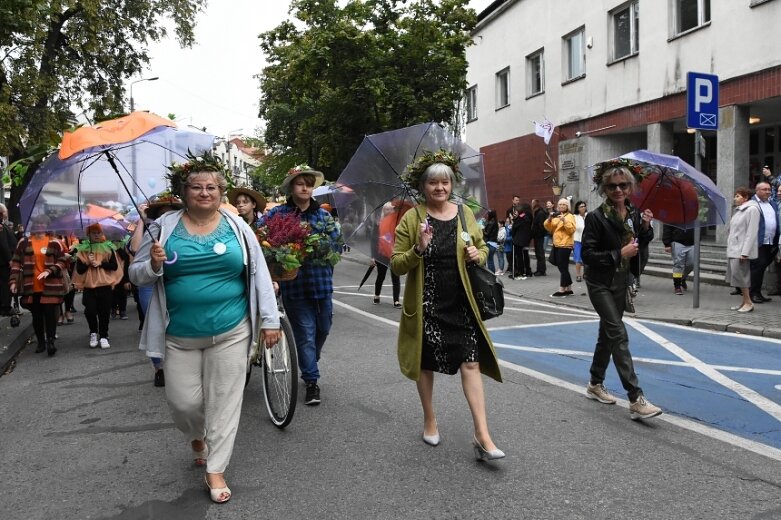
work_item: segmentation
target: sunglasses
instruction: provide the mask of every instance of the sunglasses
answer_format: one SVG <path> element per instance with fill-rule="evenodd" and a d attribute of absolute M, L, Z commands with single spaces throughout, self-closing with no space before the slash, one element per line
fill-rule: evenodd
<path fill-rule="evenodd" d="M 617 189 L 626 190 L 630 185 L 630 183 L 626 182 L 622 182 L 620 183 L 609 183 L 605 184 L 605 189 L 608 191 L 613 191 Z"/>

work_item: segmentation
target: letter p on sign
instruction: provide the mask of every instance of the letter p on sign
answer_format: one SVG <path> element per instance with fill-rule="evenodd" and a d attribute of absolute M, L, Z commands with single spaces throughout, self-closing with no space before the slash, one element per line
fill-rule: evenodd
<path fill-rule="evenodd" d="M 703 78 L 695 78 L 695 91 L 694 95 L 695 111 L 698 112 L 702 112 L 702 106 L 710 104 L 713 99 L 713 90 L 711 81 Z"/>

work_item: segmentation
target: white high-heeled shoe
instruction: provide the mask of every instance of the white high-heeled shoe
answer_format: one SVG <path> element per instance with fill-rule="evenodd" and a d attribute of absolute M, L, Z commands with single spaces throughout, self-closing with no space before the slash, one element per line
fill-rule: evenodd
<path fill-rule="evenodd" d="M 433 447 L 437 446 L 440 442 L 441 441 L 439 433 L 438 432 L 432 435 L 427 435 L 424 433 L 422 437 L 424 442 L 429 445 Z"/>
<path fill-rule="evenodd" d="M 232 495 L 230 488 L 226 486 L 218 488 L 211 486 L 208 480 L 207 475 L 204 475 L 204 480 L 207 487 L 210 493 L 210 497 L 213 502 L 220 504 L 225 503 L 229 501 Z"/>
<path fill-rule="evenodd" d="M 478 440 L 477 440 L 476 435 L 473 439 L 473 444 L 476 458 L 481 461 L 488 460 L 495 460 L 500 459 L 505 457 L 505 453 L 501 449 L 486 450 Z"/>

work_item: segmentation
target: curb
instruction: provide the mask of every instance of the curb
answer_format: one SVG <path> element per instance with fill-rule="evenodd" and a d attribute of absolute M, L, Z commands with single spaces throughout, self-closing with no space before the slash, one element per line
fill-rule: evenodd
<path fill-rule="evenodd" d="M 27 312 L 23 312 L 19 317 L 21 322 L 18 327 L 10 327 L 10 317 L 5 317 L 0 320 L 0 328 L 3 332 L 3 338 L 0 344 L 0 377 L 6 373 L 6 371 L 29 340 L 34 334 L 31 315 Z"/>
<path fill-rule="evenodd" d="M 635 319 L 649 320 L 664 324 L 671 324 L 706 330 L 734 333 L 749 336 L 774 339 L 781 339 L 781 327 L 768 327 L 751 323 L 742 323 L 734 319 L 724 319 L 724 317 L 704 317 L 693 316 L 689 317 L 669 316 L 661 316 L 657 314 L 650 314 L 641 308 L 639 313 L 625 315 Z M 554 304 L 550 299 L 541 297 L 533 292 L 525 293 L 515 290 L 506 283 L 504 290 L 506 295 L 542 303 Z M 555 301 L 556 306 L 584 311 L 593 311 L 592 305 L 577 305 L 569 304 L 565 301 Z M 359 252 L 360 256 L 351 256 L 343 255 L 341 260 L 368 266 L 369 259 Z M 713 283 L 701 279 L 702 284 L 709 285 L 722 286 L 721 283 Z"/>

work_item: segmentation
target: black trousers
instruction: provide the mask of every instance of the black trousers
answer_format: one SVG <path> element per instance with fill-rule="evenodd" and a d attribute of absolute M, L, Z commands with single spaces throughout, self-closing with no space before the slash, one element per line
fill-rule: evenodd
<path fill-rule="evenodd" d="M 538 273 L 545 274 L 547 265 L 546 263 L 546 259 L 544 243 L 544 237 L 540 237 L 538 238 L 534 238 L 534 250 L 536 262 L 536 272 Z"/>
<path fill-rule="evenodd" d="M 123 283 L 118 283 L 113 289 L 112 309 L 122 314 L 126 313 L 127 305 L 127 291 L 125 288 Z"/>
<path fill-rule="evenodd" d="M 377 273 L 375 283 L 375 289 L 374 294 L 378 296 L 381 294 L 383 284 L 389 267 L 377 261 L 376 266 Z M 393 300 L 395 302 L 399 301 L 400 291 L 400 278 L 392 272 L 391 273 Z"/>
<path fill-rule="evenodd" d="M 555 249 L 555 255 L 556 265 L 560 273 L 560 287 L 569 287 L 572 283 L 572 279 L 569 270 L 569 260 L 572 252 L 572 248 L 556 248 Z"/>
<path fill-rule="evenodd" d="M 513 245 L 514 264 L 513 268 L 514 270 L 513 275 L 514 277 L 521 276 L 532 276 L 532 272 L 530 262 L 530 257 L 528 248 Z"/>
<path fill-rule="evenodd" d="M 33 328 L 37 341 L 39 345 L 44 345 L 47 339 L 53 341 L 55 338 L 59 305 L 57 304 L 41 304 L 42 293 L 34 293 L 32 297 L 32 303 L 29 308 L 32 316 Z"/>
<path fill-rule="evenodd" d="M 600 319 L 598 337 L 590 370 L 591 384 L 600 384 L 604 382 L 607 368 L 612 357 L 614 363 L 623 387 L 627 392 L 629 400 L 633 402 L 643 393 L 639 385 L 628 344 L 629 340 L 627 332 L 622 320 L 626 301 L 627 279 L 626 273 L 616 272 L 611 287 L 591 283 L 586 279 L 587 290 L 591 302 Z"/>
<path fill-rule="evenodd" d="M 73 308 L 76 292 L 75 288 L 65 295 L 64 302 L 65 312 L 71 312 L 75 310 L 74 307 Z"/>
<path fill-rule="evenodd" d="M 0 265 L 0 315 L 10 313 L 12 308 L 11 304 L 12 298 L 9 287 L 10 273 L 10 266 L 7 262 Z"/>
<path fill-rule="evenodd" d="M 772 245 L 763 245 L 758 247 L 758 258 L 750 260 L 750 278 L 751 282 L 750 293 L 752 296 L 761 294 L 761 290 L 763 283 L 765 271 L 770 264 L 772 263 L 774 254 Z"/>
<path fill-rule="evenodd" d="M 110 315 L 112 307 L 112 286 L 102 286 L 95 288 L 85 288 L 83 291 L 82 303 L 85 309 L 84 313 L 89 326 L 90 333 L 97 333 L 100 338 L 109 338 L 108 334 Z"/>

